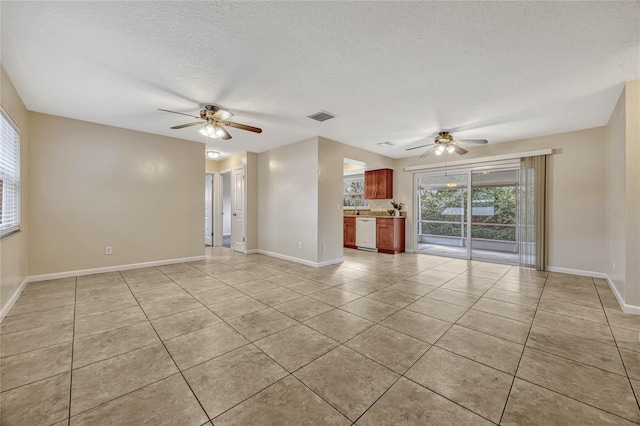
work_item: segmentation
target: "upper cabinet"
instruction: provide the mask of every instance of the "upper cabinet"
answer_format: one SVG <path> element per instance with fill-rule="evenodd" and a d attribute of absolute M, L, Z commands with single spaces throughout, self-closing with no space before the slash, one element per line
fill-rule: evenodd
<path fill-rule="evenodd" d="M 365 171 L 364 182 L 365 183 L 364 194 L 365 199 L 393 199 L 393 169 L 379 169 L 377 170 Z"/>

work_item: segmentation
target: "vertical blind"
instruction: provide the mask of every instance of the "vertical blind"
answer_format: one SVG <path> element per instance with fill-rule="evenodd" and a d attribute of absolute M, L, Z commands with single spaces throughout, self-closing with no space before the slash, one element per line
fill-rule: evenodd
<path fill-rule="evenodd" d="M 20 229 L 20 137 L 18 128 L 3 108 L 0 107 L 0 196 L 1 200 L 0 207 L 0 237 L 4 236 Z"/>
<path fill-rule="evenodd" d="M 546 200 L 546 155 L 521 158 L 519 193 L 519 242 L 520 266 L 531 267 L 541 270 L 546 269 Z"/>

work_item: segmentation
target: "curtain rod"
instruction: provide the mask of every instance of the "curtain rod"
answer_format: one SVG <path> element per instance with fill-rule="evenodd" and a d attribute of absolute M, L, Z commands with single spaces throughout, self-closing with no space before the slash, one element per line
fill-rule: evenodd
<path fill-rule="evenodd" d="M 410 166 L 404 168 L 405 172 L 422 170 L 449 167 L 461 165 L 477 164 L 506 160 L 518 159 L 541 155 L 548 155 L 553 154 L 553 149 L 549 148 L 540 150 L 498 155 L 486 157 L 475 158 L 466 160 L 462 160 L 429 164 Z"/>

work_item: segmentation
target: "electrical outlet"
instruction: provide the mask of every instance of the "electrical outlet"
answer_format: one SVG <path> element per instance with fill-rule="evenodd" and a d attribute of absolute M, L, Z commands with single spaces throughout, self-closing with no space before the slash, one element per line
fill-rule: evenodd
<path fill-rule="evenodd" d="M 322 246 L 322 251 L 325 252 L 327 248 L 327 247 L 326 243 L 323 243 Z"/>
<path fill-rule="evenodd" d="M 108 246 L 106 246 L 105 249 L 105 255 L 111 255 L 112 253 L 112 247 Z"/>
<path fill-rule="evenodd" d="M 298 243 L 298 248 L 301 249 L 303 248 L 303 243 L 301 242 Z"/>

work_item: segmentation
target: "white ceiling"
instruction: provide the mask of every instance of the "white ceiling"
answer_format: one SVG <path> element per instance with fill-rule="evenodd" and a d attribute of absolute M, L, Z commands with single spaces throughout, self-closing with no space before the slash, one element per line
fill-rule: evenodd
<path fill-rule="evenodd" d="M 457 138 L 485 138 L 494 143 L 605 125 L 625 81 L 640 78 L 640 2 L 147 2 L 2 2 L 2 62 L 29 110 L 203 142 L 197 126 L 173 131 L 168 127 L 188 122 L 190 118 L 161 112 L 157 108 L 196 114 L 204 104 L 215 103 L 235 112 L 235 121 L 264 128 L 260 135 L 229 128 L 232 141 L 210 140 L 208 146 L 227 155 L 247 150 L 259 152 L 318 135 L 396 158 L 420 154 L 404 149 L 431 140 L 430 134 L 442 129 L 454 130 Z M 336 114 L 337 118 L 320 124 L 305 117 L 321 109 Z M 394 147 L 379 147 L 382 141 L 390 141 Z"/>

